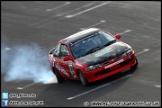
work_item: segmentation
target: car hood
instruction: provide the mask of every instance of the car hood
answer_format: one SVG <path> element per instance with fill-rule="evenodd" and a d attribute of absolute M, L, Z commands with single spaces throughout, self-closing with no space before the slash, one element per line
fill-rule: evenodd
<path fill-rule="evenodd" d="M 76 59 L 77 61 L 87 64 L 89 66 L 99 64 L 103 64 L 101 63 L 108 62 L 110 60 L 114 59 L 114 60 L 119 58 L 128 48 L 128 45 L 123 42 L 119 41 L 116 42 L 95 52 L 80 58 Z"/>

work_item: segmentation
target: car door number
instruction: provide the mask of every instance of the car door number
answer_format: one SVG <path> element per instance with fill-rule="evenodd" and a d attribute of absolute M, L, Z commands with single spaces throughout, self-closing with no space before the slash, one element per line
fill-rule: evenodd
<path fill-rule="evenodd" d="M 74 71 L 72 63 L 70 63 L 72 62 L 68 63 L 69 69 L 73 77 L 76 78 L 76 75 Z"/>

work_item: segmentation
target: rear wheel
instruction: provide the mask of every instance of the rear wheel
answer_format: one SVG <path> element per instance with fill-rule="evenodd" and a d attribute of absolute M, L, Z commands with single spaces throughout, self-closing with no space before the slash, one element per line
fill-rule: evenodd
<path fill-rule="evenodd" d="M 83 73 L 79 71 L 79 74 L 80 80 L 83 86 L 88 86 L 88 82 L 86 78 L 83 74 Z"/>
<path fill-rule="evenodd" d="M 136 57 L 135 56 L 136 62 L 136 64 L 130 68 L 132 69 L 130 70 L 135 70 L 136 69 L 138 65 L 138 61 Z"/>
<path fill-rule="evenodd" d="M 59 73 L 56 68 L 55 70 L 55 74 L 58 81 L 58 83 L 63 83 L 65 80 Z"/>

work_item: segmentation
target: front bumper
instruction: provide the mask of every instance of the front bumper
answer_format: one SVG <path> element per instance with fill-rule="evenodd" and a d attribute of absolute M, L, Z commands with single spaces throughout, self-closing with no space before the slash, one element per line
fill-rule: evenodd
<path fill-rule="evenodd" d="M 136 61 L 134 53 L 132 53 L 132 54 L 123 58 L 121 58 L 118 60 L 114 62 L 116 64 L 112 66 L 109 66 L 113 64 L 113 63 L 107 65 L 105 65 L 101 67 L 94 70 L 89 71 L 87 72 L 83 72 L 84 76 L 87 78 L 88 82 L 91 82 L 99 80 L 113 75 L 123 71 L 130 68 L 137 63 L 136 62 Z M 123 61 L 119 63 L 118 61 Z"/>

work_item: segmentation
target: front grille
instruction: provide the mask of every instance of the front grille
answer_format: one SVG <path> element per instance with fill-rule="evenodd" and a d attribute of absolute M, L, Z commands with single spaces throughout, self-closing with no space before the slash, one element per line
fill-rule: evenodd
<path fill-rule="evenodd" d="M 122 56 L 120 55 L 118 56 L 117 56 L 113 58 L 112 58 L 109 60 L 101 64 L 104 66 L 110 64 L 110 60 L 113 59 L 115 60 L 113 61 L 116 61 L 122 58 Z"/>
<path fill-rule="evenodd" d="M 108 68 L 109 69 L 103 70 L 94 74 L 94 76 L 102 75 L 107 73 L 112 71 Z"/>
<path fill-rule="evenodd" d="M 130 63 L 133 59 L 132 57 L 131 59 L 129 59 L 125 61 L 120 63 L 120 66 L 124 66 Z"/>
<path fill-rule="evenodd" d="M 103 70 L 94 74 L 94 76 L 96 76 L 106 74 L 112 71 L 112 69 L 111 71 L 109 67 L 108 69 Z M 120 66 L 124 66 L 130 63 L 133 59 L 132 57 L 131 59 L 129 59 L 120 63 Z"/>

